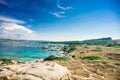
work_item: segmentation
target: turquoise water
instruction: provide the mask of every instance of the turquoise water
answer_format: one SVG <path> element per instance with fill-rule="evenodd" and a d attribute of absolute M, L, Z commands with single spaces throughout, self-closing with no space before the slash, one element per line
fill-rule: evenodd
<path fill-rule="evenodd" d="M 59 52 L 54 51 L 50 51 L 46 49 L 47 50 L 43 49 L 38 48 L 38 46 L 49 46 L 49 44 L 28 44 L 30 45 L 26 44 L 22 43 L 23 44 L 13 43 L 15 44 L 11 43 L 13 44 L 9 43 L 0 43 L 0 57 L 5 58 L 13 59 L 21 61 L 24 61 L 35 60 L 39 58 L 44 58 L 50 55 L 58 54 Z M 57 45 L 59 44 L 54 44 Z"/>

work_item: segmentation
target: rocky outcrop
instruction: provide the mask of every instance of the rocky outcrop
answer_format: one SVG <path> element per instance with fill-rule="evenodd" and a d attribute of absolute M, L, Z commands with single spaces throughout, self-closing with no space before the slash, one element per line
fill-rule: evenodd
<path fill-rule="evenodd" d="M 31 62 L 23 64 L 18 64 L 6 66 L 0 67 L 0 80 L 71 80 L 70 77 L 70 72 L 67 68 L 60 65 L 56 63 L 52 62 L 42 62 L 44 63 L 40 62 Z"/>

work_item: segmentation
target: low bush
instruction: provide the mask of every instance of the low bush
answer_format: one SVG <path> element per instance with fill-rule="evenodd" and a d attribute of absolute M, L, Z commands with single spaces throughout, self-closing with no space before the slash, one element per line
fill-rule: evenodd
<path fill-rule="evenodd" d="M 66 57 L 56 57 L 56 60 L 64 60 L 62 61 L 70 60 L 70 58 Z"/>
<path fill-rule="evenodd" d="M 75 50 L 76 48 L 75 47 L 71 47 L 71 49 L 70 47 L 68 51 L 71 52 Z"/>
<path fill-rule="evenodd" d="M 7 59 L 1 58 L 3 59 L 0 59 L 1 62 L 2 60 L 2 64 L 10 64 L 11 63 L 11 59 Z"/>
<path fill-rule="evenodd" d="M 57 58 L 55 57 L 57 56 L 52 55 L 48 56 L 48 57 L 44 59 L 44 61 L 49 60 L 55 60 Z"/>
<path fill-rule="evenodd" d="M 80 52 L 80 54 L 84 54 L 86 52 Z"/>
<path fill-rule="evenodd" d="M 86 60 L 101 60 L 104 59 L 98 56 L 86 56 L 81 59 Z"/>
<path fill-rule="evenodd" d="M 65 46 L 63 50 L 64 51 L 69 53 L 74 51 L 76 48 L 72 45 L 68 45 L 70 46 Z"/>
<path fill-rule="evenodd" d="M 66 57 L 57 57 L 53 55 L 52 55 L 48 56 L 48 57 L 44 59 L 44 61 L 57 60 L 62 60 L 67 61 L 65 60 L 70 60 L 70 58 Z"/>

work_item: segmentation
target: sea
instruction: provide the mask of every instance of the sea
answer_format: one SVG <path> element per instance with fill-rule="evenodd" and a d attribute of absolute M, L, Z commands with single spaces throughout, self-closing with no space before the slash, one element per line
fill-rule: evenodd
<path fill-rule="evenodd" d="M 52 45 L 52 46 L 56 46 L 61 47 L 65 45 L 63 44 L 53 44 L 45 43 L 41 43 L 34 41 L 36 42 L 31 41 L 33 42 L 27 41 L 2 41 L 4 42 L 0 42 L 0 58 L 15 59 L 13 60 L 22 61 L 31 61 L 36 60 L 41 58 L 43 59 L 51 55 L 59 55 L 61 54 L 62 56 L 63 52 L 64 51 L 56 50 L 52 50 L 37 48 L 40 47 L 48 47 Z"/>

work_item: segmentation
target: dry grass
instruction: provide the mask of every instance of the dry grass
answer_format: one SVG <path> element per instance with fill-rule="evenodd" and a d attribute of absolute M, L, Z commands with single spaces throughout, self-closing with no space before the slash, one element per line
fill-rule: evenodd
<path fill-rule="evenodd" d="M 83 46 L 76 46 L 76 50 L 71 54 L 73 54 L 77 56 L 78 57 L 72 60 L 66 61 L 55 61 L 58 63 L 62 65 L 67 67 L 70 71 L 71 70 L 72 75 L 72 79 L 75 80 L 120 80 L 120 56 L 117 55 L 120 55 L 120 48 L 105 47 L 103 46 L 87 46 L 87 48 Z M 104 58 L 104 60 L 94 61 L 84 60 L 80 59 L 85 56 L 90 56 L 88 55 L 100 56 Z M 96 47 L 98 47 L 103 51 L 97 52 L 95 52 L 91 50 L 96 49 Z M 81 54 L 80 52 L 85 52 Z M 117 60 L 116 58 L 117 56 Z"/>

